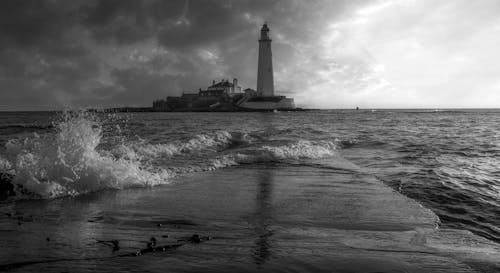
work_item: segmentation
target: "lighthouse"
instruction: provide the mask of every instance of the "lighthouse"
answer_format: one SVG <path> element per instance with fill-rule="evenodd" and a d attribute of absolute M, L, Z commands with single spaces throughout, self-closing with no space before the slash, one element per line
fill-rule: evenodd
<path fill-rule="evenodd" d="M 257 81 L 257 94 L 260 96 L 274 96 L 274 88 L 273 71 L 272 58 L 271 43 L 272 41 L 269 36 L 269 29 L 266 23 L 262 26 L 261 30 L 259 42 L 258 70 Z"/>
<path fill-rule="evenodd" d="M 275 94 L 274 90 L 273 67 L 272 60 L 271 41 L 269 34 L 269 26 L 265 23 L 260 30 L 259 49 L 258 60 L 257 83 L 257 90 L 253 90 L 249 88 L 245 91 L 245 96 L 237 102 L 237 106 L 243 109 L 263 111 L 282 110 L 291 110 L 296 109 L 293 98 L 288 98 L 285 96 Z"/>

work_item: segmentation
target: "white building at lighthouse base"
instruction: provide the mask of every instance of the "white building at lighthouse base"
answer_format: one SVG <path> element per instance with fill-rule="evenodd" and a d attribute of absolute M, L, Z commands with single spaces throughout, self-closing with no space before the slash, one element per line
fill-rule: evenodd
<path fill-rule="evenodd" d="M 283 98 L 276 102 L 272 101 L 250 101 L 240 105 L 240 107 L 248 109 L 263 110 L 290 110 L 295 109 L 295 106 L 293 98 Z"/>
<path fill-rule="evenodd" d="M 246 92 L 245 98 L 240 101 L 237 106 L 244 109 L 261 110 L 291 110 L 296 108 L 293 98 L 288 98 L 284 96 L 251 96 L 250 92 Z"/>

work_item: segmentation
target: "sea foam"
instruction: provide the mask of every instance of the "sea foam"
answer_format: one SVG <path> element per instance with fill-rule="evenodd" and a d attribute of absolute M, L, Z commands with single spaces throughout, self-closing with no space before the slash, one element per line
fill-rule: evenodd
<path fill-rule="evenodd" d="M 138 156 L 142 158 L 148 158 L 152 159 L 160 157 L 171 157 L 177 155 L 209 150 L 215 152 L 239 145 L 249 144 L 253 141 L 252 137 L 245 133 L 221 131 L 210 134 L 199 134 L 192 138 L 184 142 L 177 141 L 173 143 L 165 143 L 151 144 L 144 140 L 119 146 L 114 152 L 124 155 L 131 156 Z"/>
<path fill-rule="evenodd" d="M 327 141 L 322 141 L 316 142 L 304 140 L 300 140 L 286 144 L 273 146 L 267 145 L 253 147 L 249 147 L 229 153 L 212 160 L 212 165 L 214 169 L 242 164 L 262 163 L 273 162 L 280 162 L 284 163 L 291 162 L 298 160 L 309 159 L 319 159 L 334 156 L 338 146 L 335 143 Z"/>
<path fill-rule="evenodd" d="M 15 175 L 13 182 L 18 197 L 37 198 L 50 198 L 68 195 L 76 195 L 111 188 L 119 189 L 125 187 L 155 185 L 168 182 L 169 174 L 166 170 L 153 170 L 149 167 L 141 165 L 139 161 L 135 159 L 116 158 L 106 152 L 96 150 L 102 138 L 102 129 L 100 123 L 91 115 L 87 113 L 70 114 L 66 113 L 61 121 L 55 124 L 55 133 L 41 135 L 35 134 L 31 137 L 23 140 L 11 140 L 7 142 L 5 159 L 9 162 L 1 164 L 4 172 L 9 172 Z"/>

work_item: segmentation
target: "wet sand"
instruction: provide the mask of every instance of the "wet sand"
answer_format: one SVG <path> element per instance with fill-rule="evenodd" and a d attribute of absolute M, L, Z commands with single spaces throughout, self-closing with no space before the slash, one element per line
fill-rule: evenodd
<path fill-rule="evenodd" d="M 101 192 L 75 198 L 64 198 L 46 201 L 26 201 L 0 206 L 0 269 L 15 272 L 105 272 L 113 271 L 138 272 L 253 272 L 258 271 L 289 272 L 500 272 L 500 246 L 466 231 L 438 229 L 438 217 L 429 210 L 392 190 L 373 177 L 351 169 L 321 169 L 310 167 L 243 165 L 238 167 L 177 177 L 174 184 L 164 186 Z M 193 234 L 199 235 L 202 240 L 193 240 Z M 151 246 L 153 236 L 157 244 Z"/>

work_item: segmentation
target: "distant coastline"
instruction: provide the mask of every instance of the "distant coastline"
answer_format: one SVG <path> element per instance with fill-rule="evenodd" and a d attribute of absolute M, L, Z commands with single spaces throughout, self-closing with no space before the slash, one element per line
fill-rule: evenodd
<path fill-rule="evenodd" d="M 234 107 L 232 108 L 215 108 L 217 109 L 210 108 L 180 109 L 166 110 L 162 110 L 156 109 L 152 107 L 118 107 L 114 108 L 107 108 L 101 109 L 91 108 L 87 111 L 94 112 L 114 113 L 129 112 L 273 112 L 273 110 L 267 109 L 250 109 Z M 320 110 L 318 109 L 313 109 L 296 108 L 292 109 L 277 110 L 279 111 L 296 112 L 307 111 Z"/>
<path fill-rule="evenodd" d="M 371 112 L 375 113 L 380 112 L 393 112 L 426 113 L 450 113 L 457 112 L 455 113 L 468 112 L 483 112 L 500 113 L 500 108 L 361 108 L 357 110 L 354 108 L 333 108 L 329 109 L 325 108 L 295 108 L 297 109 L 282 110 L 279 112 L 287 112 L 300 111 L 304 112 L 315 111 L 323 111 L 328 112 L 333 111 L 338 112 L 342 112 L 346 111 L 351 112 L 358 112 L 362 113 Z M 270 110 L 256 110 L 236 109 L 232 110 L 208 109 L 192 109 L 170 110 L 155 110 L 151 107 L 137 107 L 126 106 L 122 107 L 96 108 L 79 108 L 82 110 L 92 112 L 118 113 L 119 112 L 273 112 Z M 0 113 L 36 112 L 41 113 L 47 113 L 71 111 L 78 111 L 79 107 L 74 109 L 33 110 L 0 110 Z"/>

